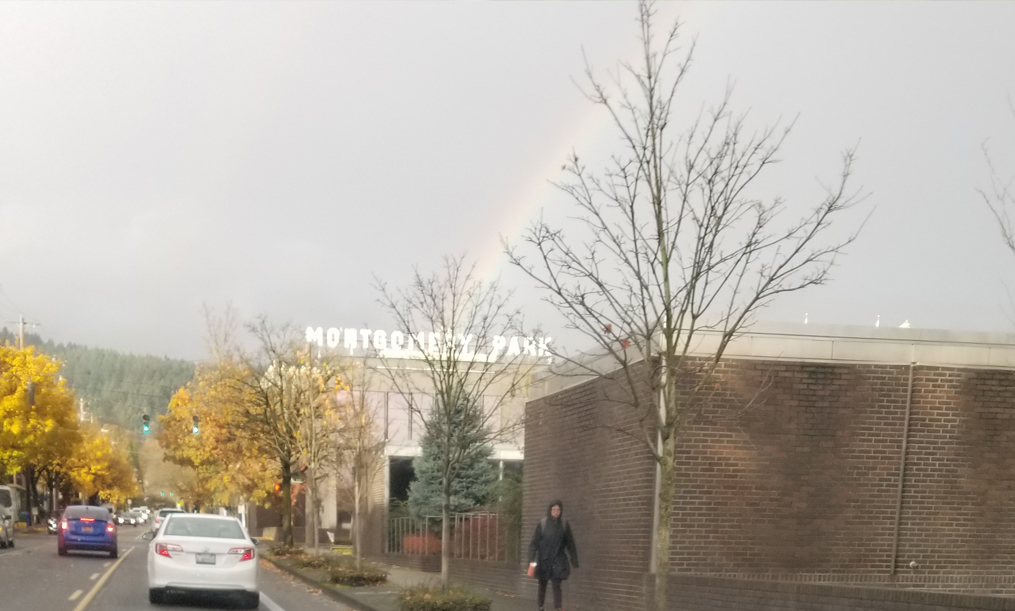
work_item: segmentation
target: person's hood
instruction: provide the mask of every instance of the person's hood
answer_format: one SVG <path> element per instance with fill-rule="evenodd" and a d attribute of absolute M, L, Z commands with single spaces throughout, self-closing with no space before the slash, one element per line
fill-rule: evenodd
<path fill-rule="evenodd" d="M 549 504 L 547 510 L 547 517 L 553 519 L 552 512 L 552 508 L 557 505 L 560 509 L 560 517 L 563 518 L 563 510 L 564 512 L 563 503 L 559 500 L 555 500 Z"/>

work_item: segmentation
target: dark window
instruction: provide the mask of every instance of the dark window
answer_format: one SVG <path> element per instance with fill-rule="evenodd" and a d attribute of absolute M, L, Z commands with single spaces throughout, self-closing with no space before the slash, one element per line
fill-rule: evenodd
<path fill-rule="evenodd" d="M 175 516 L 167 521 L 163 535 L 170 536 L 182 536 L 231 539 L 246 539 L 243 530 L 236 521 L 223 519 L 206 519 L 183 516 Z"/>

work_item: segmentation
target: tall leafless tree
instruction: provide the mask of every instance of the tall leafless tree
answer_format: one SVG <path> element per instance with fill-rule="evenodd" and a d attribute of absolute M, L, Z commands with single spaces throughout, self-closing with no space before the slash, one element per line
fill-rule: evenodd
<path fill-rule="evenodd" d="M 386 442 L 382 434 L 383 414 L 379 413 L 379 406 L 371 402 L 366 390 L 371 387 L 372 370 L 368 367 L 365 358 L 363 363 L 350 364 L 345 370 L 343 377 L 345 387 L 338 395 L 337 407 L 340 425 L 338 432 L 339 448 L 344 464 L 348 466 L 348 472 L 352 487 L 353 514 L 352 518 L 354 551 L 357 568 L 362 568 L 364 507 L 366 495 L 384 452 Z"/>
<path fill-rule="evenodd" d="M 403 290 L 392 290 L 382 282 L 377 282 L 381 302 L 414 345 L 410 350 L 420 366 L 408 367 L 387 359 L 383 371 L 407 403 L 410 411 L 422 424 L 426 441 L 434 447 L 439 458 L 442 492 L 442 586 L 448 586 L 451 532 L 450 517 L 450 497 L 452 488 L 466 459 L 480 448 L 511 437 L 520 424 L 520 418 L 507 422 L 501 409 L 527 390 L 528 375 L 539 362 L 538 338 L 523 333 L 520 313 L 509 306 L 511 294 L 502 290 L 497 282 L 486 283 L 475 277 L 475 267 L 466 265 L 463 257 L 445 257 L 442 270 L 429 276 L 416 270 L 411 284 Z"/>
<path fill-rule="evenodd" d="M 1015 253 L 1015 225 L 1013 225 L 1012 217 L 1015 212 L 1015 192 L 1012 188 L 1012 184 L 1015 180 L 1015 175 L 1005 179 L 999 173 L 986 143 L 983 144 L 983 151 L 991 176 L 991 183 L 989 188 L 981 188 L 977 190 L 993 214 L 1001 231 L 1003 241 L 1008 249 Z M 1015 117 L 1015 105 L 1009 98 L 1009 105 L 1013 117 Z"/>
<path fill-rule="evenodd" d="M 574 153 L 565 166 L 568 177 L 557 185 L 578 209 L 576 222 L 562 230 L 540 219 L 529 228 L 520 245 L 504 243 L 511 262 L 533 279 L 570 326 L 592 341 L 595 349 L 564 357 L 574 373 L 596 376 L 610 375 L 621 382 L 621 394 L 611 398 L 636 411 L 642 425 L 624 430 L 641 438 L 657 463 L 657 523 L 654 527 L 655 609 L 666 608 L 675 489 L 676 449 L 691 417 L 709 397 L 717 367 L 729 343 L 751 323 L 754 314 L 780 295 L 825 283 L 835 259 L 857 234 L 832 237 L 831 224 L 861 199 L 848 186 L 854 159 L 853 150 L 846 150 L 838 179 L 799 219 L 786 221 L 789 206 L 779 197 L 765 199 L 755 194 L 759 177 L 774 162 L 791 126 L 751 131 L 743 115 L 733 112 L 729 90 L 715 108 L 691 117 L 686 128 L 678 129 L 677 92 L 691 65 L 695 44 L 681 50 L 679 21 L 660 34 L 654 27 L 655 8 L 651 2 L 640 2 L 638 18 L 641 52 L 637 63 L 624 63 L 605 81 L 586 65 L 587 99 L 605 109 L 619 133 L 621 143 L 602 172 L 590 170 Z"/>

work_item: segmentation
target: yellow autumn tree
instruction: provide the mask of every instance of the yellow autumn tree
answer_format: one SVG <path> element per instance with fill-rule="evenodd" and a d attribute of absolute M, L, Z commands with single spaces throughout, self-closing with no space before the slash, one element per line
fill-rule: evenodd
<path fill-rule="evenodd" d="M 168 414 L 158 417 L 162 427 L 158 439 L 168 461 L 194 470 L 194 476 L 181 491 L 187 501 L 200 505 L 231 505 L 244 500 L 259 502 L 266 498 L 274 483 L 276 470 L 270 458 L 253 440 L 255 436 L 247 434 L 248 423 L 241 417 L 251 400 L 250 390 L 235 381 L 244 377 L 241 366 L 223 359 L 217 363 L 199 367 L 193 380 L 175 393 L 170 402 Z M 193 434 L 194 416 L 199 417 L 199 434 Z"/>
<path fill-rule="evenodd" d="M 139 493 L 135 471 L 131 464 L 125 451 L 113 445 L 112 441 L 99 430 L 93 427 L 84 427 L 82 441 L 74 454 L 67 463 L 67 474 L 74 489 L 87 498 L 97 497 L 101 500 L 119 504 Z"/>
<path fill-rule="evenodd" d="M 0 472 L 10 475 L 31 464 L 31 460 L 44 460 L 51 451 L 66 443 L 67 439 L 60 433 L 65 429 L 72 429 L 76 426 L 73 394 L 59 375 L 60 363 L 47 355 L 36 354 L 34 347 L 18 349 L 6 344 L 0 347 Z"/>

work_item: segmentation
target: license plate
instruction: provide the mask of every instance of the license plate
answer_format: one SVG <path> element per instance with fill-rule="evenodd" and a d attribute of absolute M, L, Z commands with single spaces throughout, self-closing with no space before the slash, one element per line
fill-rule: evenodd
<path fill-rule="evenodd" d="M 196 554 L 196 564 L 202 564 L 215 565 L 215 554 Z"/>
<path fill-rule="evenodd" d="M 85 526 L 80 529 L 84 533 L 93 533 L 93 527 L 91 526 Z"/>

